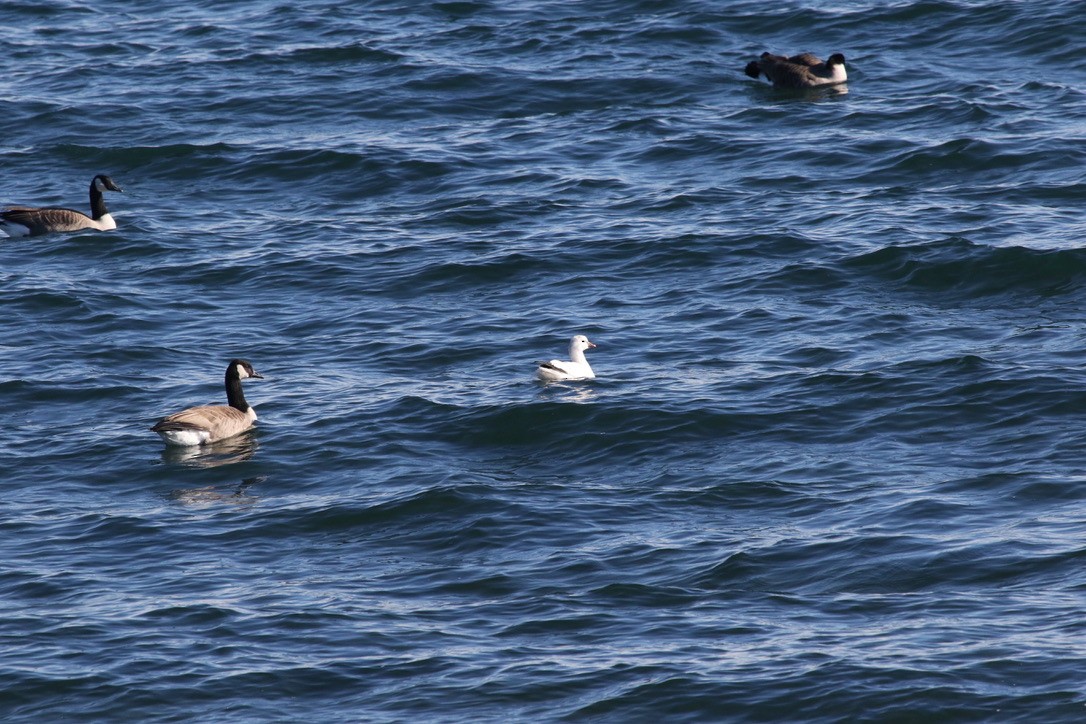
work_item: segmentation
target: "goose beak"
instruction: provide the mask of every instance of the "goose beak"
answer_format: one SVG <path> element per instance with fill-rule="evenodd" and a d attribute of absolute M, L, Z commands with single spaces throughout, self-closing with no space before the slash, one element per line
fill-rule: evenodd
<path fill-rule="evenodd" d="M 588 347 L 591 348 L 596 348 L 597 346 L 596 344 L 589 341 L 588 343 Z"/>
<path fill-rule="evenodd" d="M 264 376 L 254 371 L 250 376 L 250 378 L 260 379 L 264 379 Z"/>

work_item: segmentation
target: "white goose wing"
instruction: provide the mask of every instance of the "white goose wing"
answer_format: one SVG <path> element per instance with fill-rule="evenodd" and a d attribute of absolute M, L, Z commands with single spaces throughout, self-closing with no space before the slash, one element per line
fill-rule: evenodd
<path fill-rule="evenodd" d="M 576 363 L 568 361 L 554 360 L 547 362 L 538 362 L 540 368 L 552 370 L 562 374 L 571 374 L 575 371 Z"/>

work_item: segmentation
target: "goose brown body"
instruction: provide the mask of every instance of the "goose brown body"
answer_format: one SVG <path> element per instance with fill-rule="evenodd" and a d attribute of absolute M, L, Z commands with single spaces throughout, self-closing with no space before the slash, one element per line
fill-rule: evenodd
<path fill-rule="evenodd" d="M 165 417 L 150 429 L 161 436 L 167 445 L 180 446 L 193 446 L 215 442 L 232 437 L 250 428 L 257 419 L 256 411 L 245 401 L 241 386 L 241 379 L 262 378 L 247 360 L 235 359 L 227 367 L 225 378 L 228 405 L 205 405 L 192 407 Z"/>
<path fill-rule="evenodd" d="M 803 53 L 789 57 L 764 52 L 759 59 L 747 64 L 744 71 L 747 76 L 757 79 L 761 74 L 772 82 L 774 86 L 790 88 L 807 88 L 847 81 L 847 73 L 845 67 L 845 57 L 839 53 L 832 54 L 825 63 L 812 53 Z"/>
<path fill-rule="evenodd" d="M 90 185 L 90 195 L 91 215 L 72 209 L 60 207 L 38 207 L 20 206 L 8 207 L 0 212 L 0 227 L 11 236 L 36 236 L 49 233 L 76 231 L 86 229 L 111 230 L 116 228 L 116 223 L 105 204 L 103 196 L 104 191 L 124 192 L 109 176 L 99 174 L 93 178 Z"/>

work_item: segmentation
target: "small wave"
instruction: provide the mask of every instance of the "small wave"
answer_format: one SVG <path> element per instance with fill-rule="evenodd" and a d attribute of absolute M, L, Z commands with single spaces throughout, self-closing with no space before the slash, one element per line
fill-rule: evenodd
<path fill-rule="evenodd" d="M 989 297 L 999 295 L 1048 297 L 1066 293 L 1079 287 L 1086 279 L 1086 250 L 1073 249 L 1053 250 L 1038 250 L 1021 247 L 994 247 L 975 244 L 963 238 L 953 237 L 937 242 L 889 247 L 848 259 L 841 264 L 844 268 L 905 287 L 945 293 L 965 298 Z"/>

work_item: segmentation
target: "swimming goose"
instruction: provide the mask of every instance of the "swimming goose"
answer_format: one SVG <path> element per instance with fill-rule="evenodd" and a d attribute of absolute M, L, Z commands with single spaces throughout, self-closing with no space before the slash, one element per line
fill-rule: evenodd
<path fill-rule="evenodd" d="M 241 379 L 262 379 L 249 362 L 241 359 L 234 359 L 228 365 L 225 376 L 225 382 L 228 405 L 208 405 L 193 407 L 166 417 L 149 429 L 158 433 L 168 446 L 193 446 L 216 442 L 236 435 L 250 428 L 257 417 L 255 410 L 247 404 L 242 391 Z"/>
<path fill-rule="evenodd" d="M 757 61 L 749 62 L 745 69 L 746 76 L 757 79 L 761 73 L 777 87 L 804 88 L 840 83 L 847 80 L 847 73 L 845 67 L 845 57 L 839 53 L 832 54 L 825 63 L 811 53 L 804 53 L 790 57 L 779 56 L 764 52 Z"/>
<path fill-rule="evenodd" d="M 538 362 L 537 375 L 540 380 L 548 381 L 594 379 L 594 374 L 584 355 L 584 350 L 597 347 L 583 335 L 575 335 L 571 340 L 569 349 L 570 361 L 551 360 L 550 362 Z"/>
<path fill-rule="evenodd" d="M 90 185 L 90 201 L 92 217 L 72 209 L 57 207 L 10 207 L 0 212 L 0 227 L 11 237 L 35 236 L 48 233 L 74 231 L 85 229 L 111 230 L 116 228 L 116 223 L 106 206 L 103 197 L 103 191 L 124 191 L 108 176 L 99 174 L 94 177 Z"/>

